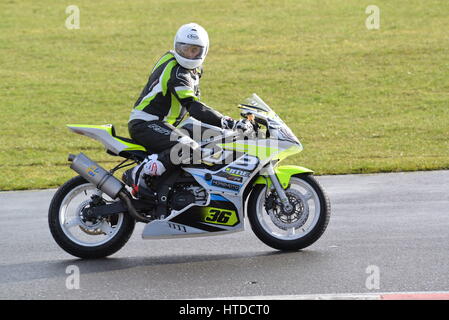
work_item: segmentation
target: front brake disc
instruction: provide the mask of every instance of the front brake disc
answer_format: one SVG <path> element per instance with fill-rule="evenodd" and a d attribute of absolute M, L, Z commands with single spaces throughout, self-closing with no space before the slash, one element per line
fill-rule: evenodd
<path fill-rule="evenodd" d="M 293 228 L 297 229 L 303 226 L 307 220 L 309 215 L 309 207 L 306 198 L 299 192 L 293 189 L 286 191 L 287 198 L 288 198 L 290 203 L 293 207 L 293 210 L 290 212 L 285 212 L 281 205 L 274 206 L 271 210 L 267 210 L 272 221 L 277 227 L 281 229 L 286 230 Z"/>

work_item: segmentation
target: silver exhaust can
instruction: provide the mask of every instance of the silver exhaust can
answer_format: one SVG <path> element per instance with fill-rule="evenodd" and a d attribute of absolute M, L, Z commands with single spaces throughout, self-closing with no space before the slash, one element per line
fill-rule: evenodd
<path fill-rule="evenodd" d="M 82 153 L 79 153 L 77 156 L 70 154 L 68 160 L 72 162 L 70 168 L 77 172 L 81 176 L 96 186 L 100 190 L 105 193 L 113 199 L 116 199 L 119 193 L 123 188 L 124 184 L 110 173 L 95 162 Z"/>

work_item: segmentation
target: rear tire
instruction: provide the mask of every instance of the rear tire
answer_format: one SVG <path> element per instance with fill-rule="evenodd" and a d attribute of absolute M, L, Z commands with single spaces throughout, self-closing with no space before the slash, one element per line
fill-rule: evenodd
<path fill-rule="evenodd" d="M 293 218 L 283 215 L 269 214 L 265 207 L 265 200 L 266 185 L 257 185 L 252 192 L 248 204 L 248 218 L 253 231 L 260 240 L 269 246 L 278 250 L 291 251 L 299 250 L 309 246 L 319 239 L 324 232 L 329 222 L 330 216 L 330 202 L 328 197 L 319 183 L 312 175 L 306 174 L 302 174 L 291 177 L 290 186 L 285 192 L 293 198 L 296 196 L 296 205 L 297 215 Z M 293 192 L 291 188 L 295 188 Z M 309 216 L 312 212 L 313 216 Z"/>
<path fill-rule="evenodd" d="M 51 202 L 49 209 L 48 220 L 51 233 L 54 239 L 61 248 L 70 254 L 77 257 L 85 259 L 93 259 L 106 257 L 116 252 L 124 246 L 132 234 L 135 225 L 135 221 L 128 213 L 121 213 L 116 216 L 101 219 L 89 226 L 89 222 L 83 221 L 80 217 L 80 211 L 89 201 L 88 191 L 93 193 L 100 192 L 93 185 L 80 176 L 76 176 L 60 187 L 55 194 Z M 70 207 L 72 201 L 79 196 L 81 203 L 74 209 L 75 217 L 70 220 L 66 217 L 66 213 Z M 96 240 L 96 237 L 106 238 L 97 242 L 82 242 L 86 240 L 78 240 L 71 230 L 74 229 L 84 237 Z M 95 229 L 95 223 L 99 226 Z M 108 196 L 102 195 L 103 199 Z"/>

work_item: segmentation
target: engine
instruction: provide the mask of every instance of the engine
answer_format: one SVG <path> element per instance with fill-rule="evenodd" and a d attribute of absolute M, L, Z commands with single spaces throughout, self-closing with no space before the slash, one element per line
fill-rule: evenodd
<path fill-rule="evenodd" d="M 200 205 L 205 205 L 207 201 L 207 193 L 204 188 L 203 188 L 198 185 L 183 185 L 177 186 L 173 189 L 173 192 L 170 200 L 170 204 L 171 208 L 178 211 L 193 203 Z"/>

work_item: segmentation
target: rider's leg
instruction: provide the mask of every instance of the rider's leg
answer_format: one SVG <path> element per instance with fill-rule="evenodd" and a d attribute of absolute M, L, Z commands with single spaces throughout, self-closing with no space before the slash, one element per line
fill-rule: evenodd
<path fill-rule="evenodd" d="M 154 153 L 147 157 L 140 165 L 133 168 L 132 172 L 128 171 L 127 175 L 133 179 L 126 178 L 127 181 L 132 180 L 134 185 L 138 185 L 144 174 L 151 176 L 159 176 L 167 170 L 171 170 L 182 162 L 190 158 L 191 153 L 189 148 L 194 141 L 171 125 L 162 121 L 155 121 L 134 121 L 129 124 L 129 131 L 133 140 L 146 147 L 149 151 Z M 186 148 L 186 145 L 189 152 L 185 152 Z"/>

